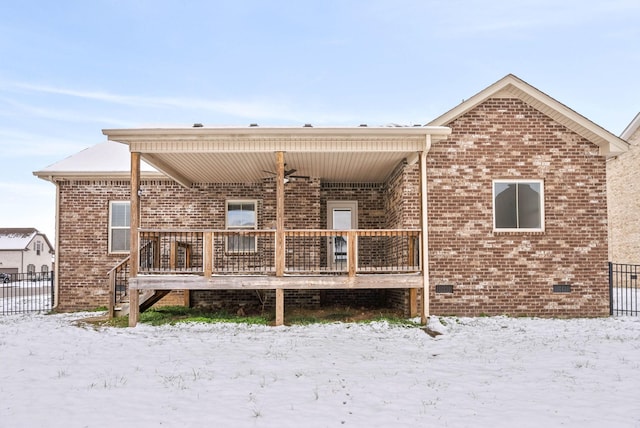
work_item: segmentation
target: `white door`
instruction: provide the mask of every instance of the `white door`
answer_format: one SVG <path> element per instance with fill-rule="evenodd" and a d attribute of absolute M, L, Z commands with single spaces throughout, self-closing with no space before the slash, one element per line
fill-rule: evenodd
<path fill-rule="evenodd" d="M 357 201 L 327 201 L 327 228 L 331 230 L 346 230 L 357 229 Z M 347 268 L 347 262 L 348 258 L 347 251 L 348 246 L 347 237 L 337 235 L 329 238 L 327 256 L 328 254 L 328 266 L 334 269 L 343 270 Z"/>

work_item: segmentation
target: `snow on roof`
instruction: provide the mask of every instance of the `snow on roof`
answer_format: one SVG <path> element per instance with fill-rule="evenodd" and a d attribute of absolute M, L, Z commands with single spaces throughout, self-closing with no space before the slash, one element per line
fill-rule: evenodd
<path fill-rule="evenodd" d="M 130 154 L 128 146 L 115 142 L 108 141 L 92 146 L 34 173 L 36 175 L 43 178 L 50 174 L 54 175 L 68 173 L 128 173 L 130 170 Z M 141 162 L 141 171 L 146 172 L 156 172 L 156 170 L 145 162 Z"/>
<path fill-rule="evenodd" d="M 25 249 L 34 237 L 39 234 L 38 230 L 34 228 L 0 228 L 0 250 L 21 250 Z"/>

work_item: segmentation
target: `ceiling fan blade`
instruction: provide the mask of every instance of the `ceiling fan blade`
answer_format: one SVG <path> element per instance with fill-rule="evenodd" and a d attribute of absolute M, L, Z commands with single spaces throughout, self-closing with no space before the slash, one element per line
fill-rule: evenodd
<path fill-rule="evenodd" d="M 269 173 L 267 174 L 277 175 L 275 172 L 264 170 L 261 171 L 267 173 Z"/>
<path fill-rule="evenodd" d="M 292 168 L 292 169 L 285 171 L 284 174 L 285 176 L 289 176 L 297 171 L 297 170 Z"/>
<path fill-rule="evenodd" d="M 288 177 L 292 178 L 309 179 L 310 177 L 310 176 L 294 175 L 289 175 Z"/>

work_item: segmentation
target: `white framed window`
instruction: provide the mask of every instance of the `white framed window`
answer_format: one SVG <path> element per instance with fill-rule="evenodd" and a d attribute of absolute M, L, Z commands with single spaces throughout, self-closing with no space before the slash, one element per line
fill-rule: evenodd
<path fill-rule="evenodd" d="M 109 235 L 108 244 L 110 253 L 129 253 L 130 249 L 130 201 L 111 201 L 109 205 Z"/>
<path fill-rule="evenodd" d="M 493 180 L 493 222 L 495 231 L 544 231 L 544 186 L 543 180 L 536 180 L 518 179 L 516 180 Z"/>
<path fill-rule="evenodd" d="M 249 230 L 253 230 L 257 229 L 257 201 L 253 200 L 226 200 L 226 228 L 231 231 Z M 256 236 L 239 235 L 231 235 L 227 237 L 226 246 L 226 251 L 233 253 L 256 252 Z"/>

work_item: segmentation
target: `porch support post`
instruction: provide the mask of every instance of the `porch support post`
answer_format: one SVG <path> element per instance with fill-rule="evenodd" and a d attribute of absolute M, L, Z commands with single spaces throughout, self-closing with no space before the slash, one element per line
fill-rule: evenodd
<path fill-rule="evenodd" d="M 278 287 L 275 291 L 276 314 L 275 323 L 276 326 L 280 326 L 284 324 L 284 289 Z"/>
<path fill-rule="evenodd" d="M 203 244 L 204 270 L 204 276 L 207 278 L 212 276 L 213 272 L 213 232 L 204 232 L 203 240 Z"/>
<path fill-rule="evenodd" d="M 421 234 L 422 238 L 421 243 L 421 261 L 423 277 L 422 298 L 422 303 L 421 320 L 422 324 L 426 324 L 430 314 L 429 305 L 429 293 L 430 289 L 429 276 L 429 257 L 428 234 L 428 209 L 427 186 L 427 171 L 426 158 L 431 146 L 431 135 L 426 135 L 425 148 L 420 155 L 420 171 L 421 193 Z"/>
<path fill-rule="evenodd" d="M 284 223 L 284 181 L 285 177 L 284 156 L 284 152 L 280 151 L 276 153 L 276 245 L 276 276 L 280 277 L 284 276 L 285 260 L 285 246 Z M 275 326 L 284 324 L 284 289 L 276 289 L 276 311 Z"/>
<path fill-rule="evenodd" d="M 348 259 L 348 277 L 355 277 L 357 268 L 357 233 L 352 230 L 347 232 L 347 240 L 348 244 L 347 249 Z"/>
<path fill-rule="evenodd" d="M 134 278 L 138 275 L 139 259 L 139 237 L 138 232 L 140 225 L 140 201 L 139 197 L 140 181 L 140 152 L 131 152 L 131 175 L 130 206 L 130 269 L 129 274 L 130 278 Z M 129 318 L 129 326 L 134 328 L 137 324 L 139 315 L 139 307 L 138 290 L 129 288 L 130 307 Z"/>

